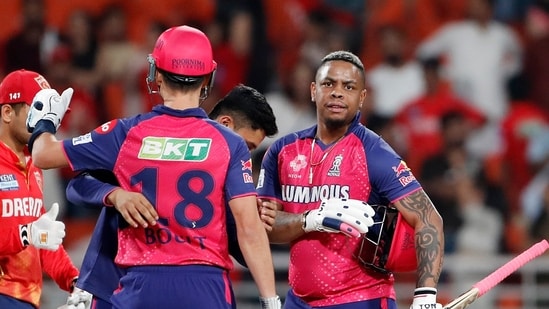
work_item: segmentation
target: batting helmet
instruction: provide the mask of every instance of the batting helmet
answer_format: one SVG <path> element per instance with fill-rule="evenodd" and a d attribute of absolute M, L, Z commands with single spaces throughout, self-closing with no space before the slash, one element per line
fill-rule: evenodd
<path fill-rule="evenodd" d="M 217 63 L 213 59 L 213 54 L 211 44 L 208 38 L 203 32 L 195 28 L 185 25 L 170 28 L 163 32 L 158 38 L 152 53 L 148 56 L 149 66 L 149 73 L 147 79 L 148 84 L 154 82 L 156 69 L 158 69 L 172 75 L 170 77 L 182 83 L 192 83 L 207 75 L 212 74 L 208 88 L 212 86 Z"/>
<path fill-rule="evenodd" d="M 416 270 L 417 266 L 417 262 L 414 239 L 415 231 L 403 218 L 396 208 L 383 205 L 371 205 L 376 211 L 376 216 L 374 216 L 374 224 L 364 236 L 361 244 L 356 255 L 361 264 L 366 267 L 384 273 L 393 273 L 408 272 Z"/>

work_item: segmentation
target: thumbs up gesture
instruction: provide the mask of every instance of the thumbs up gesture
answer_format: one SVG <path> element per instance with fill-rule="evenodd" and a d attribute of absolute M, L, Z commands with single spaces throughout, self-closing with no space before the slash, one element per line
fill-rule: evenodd
<path fill-rule="evenodd" d="M 28 242 L 37 248 L 55 251 L 59 248 L 65 235 L 65 226 L 63 222 L 56 220 L 59 210 L 59 203 L 54 203 L 48 212 L 44 214 L 35 221 L 29 224 L 27 230 L 28 234 L 27 245 Z M 25 244 L 23 237 L 25 236 L 23 232 L 21 233 L 23 242 Z"/>

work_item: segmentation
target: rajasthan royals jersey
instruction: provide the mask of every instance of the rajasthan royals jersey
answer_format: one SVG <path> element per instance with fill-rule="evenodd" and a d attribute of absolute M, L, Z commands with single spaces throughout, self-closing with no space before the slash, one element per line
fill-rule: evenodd
<path fill-rule="evenodd" d="M 260 198 L 274 199 L 283 204 L 283 210 L 290 213 L 298 213 L 317 208 L 321 200 L 331 198 L 350 198 L 365 201 L 372 205 L 381 204 L 387 205 L 419 189 L 420 185 L 400 157 L 377 135 L 359 123 L 357 116 L 343 138 L 331 145 L 324 145 L 315 137 L 317 126 L 282 137 L 270 147 L 263 160 L 257 187 Z M 289 282 L 295 293 L 312 306 L 325 306 L 384 297 L 394 298 L 393 277 L 367 270 L 355 258 L 361 239 L 348 237 L 339 233 L 311 232 L 293 242 L 290 251 Z"/>
<path fill-rule="evenodd" d="M 232 263 L 228 255 L 227 243 L 225 202 L 234 198 L 256 194 L 253 184 L 250 154 L 242 138 L 227 128 L 209 119 L 203 110 L 199 108 L 176 110 L 163 106 L 156 106 L 151 113 L 108 122 L 90 133 L 64 142 L 64 148 L 73 170 L 85 170 L 104 169 L 113 171 L 122 188 L 144 194 L 157 210 L 160 218 L 157 225 L 146 228 L 120 227 L 118 234 L 118 250 L 115 262 L 122 266 L 145 265 L 182 265 L 197 264 L 214 265 L 228 269 L 232 268 Z"/>

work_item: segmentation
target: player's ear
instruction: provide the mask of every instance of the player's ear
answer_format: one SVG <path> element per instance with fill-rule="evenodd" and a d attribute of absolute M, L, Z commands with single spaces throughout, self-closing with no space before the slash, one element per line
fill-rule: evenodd
<path fill-rule="evenodd" d="M 223 125 L 231 129 L 234 129 L 234 122 L 232 117 L 228 115 L 223 115 L 218 117 L 217 122 L 218 122 Z"/>

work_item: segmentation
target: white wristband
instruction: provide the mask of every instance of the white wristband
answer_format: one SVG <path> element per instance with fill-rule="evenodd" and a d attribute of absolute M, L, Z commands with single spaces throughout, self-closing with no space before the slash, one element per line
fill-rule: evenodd
<path fill-rule="evenodd" d="M 281 302 L 279 297 L 277 294 L 277 296 L 265 298 L 263 297 L 259 297 L 260 302 L 261 306 L 262 309 L 281 309 Z"/>

